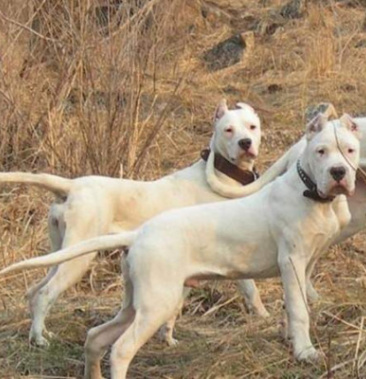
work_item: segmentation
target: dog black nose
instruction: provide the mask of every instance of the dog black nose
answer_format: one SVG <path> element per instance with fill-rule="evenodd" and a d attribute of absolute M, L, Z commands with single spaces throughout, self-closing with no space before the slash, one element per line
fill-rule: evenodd
<path fill-rule="evenodd" d="M 249 138 L 243 138 L 245 139 L 240 139 L 238 142 L 238 143 L 240 147 L 241 148 L 246 151 L 249 149 L 252 143 L 252 140 Z"/>
<path fill-rule="evenodd" d="M 330 169 L 330 173 L 334 180 L 338 182 L 339 182 L 344 178 L 346 173 L 346 169 L 343 167 L 333 167 Z"/>

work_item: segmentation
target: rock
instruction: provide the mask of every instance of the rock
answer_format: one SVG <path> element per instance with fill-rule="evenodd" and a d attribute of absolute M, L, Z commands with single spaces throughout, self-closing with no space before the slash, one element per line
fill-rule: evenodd
<path fill-rule="evenodd" d="M 206 65 L 209 70 L 214 71 L 220 70 L 228 67 L 240 62 L 243 58 L 245 51 L 251 50 L 254 44 L 254 34 L 250 32 L 235 35 L 219 43 L 204 54 L 203 59 L 205 61 Z"/>
<path fill-rule="evenodd" d="M 286 19 L 297 19 L 302 17 L 305 11 L 306 7 L 306 1 L 304 0 L 291 0 L 283 6 L 280 10 L 279 12 L 282 17 Z"/>

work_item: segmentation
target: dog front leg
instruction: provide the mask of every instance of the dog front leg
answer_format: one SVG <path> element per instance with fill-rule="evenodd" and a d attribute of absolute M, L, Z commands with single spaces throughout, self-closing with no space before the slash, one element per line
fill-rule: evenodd
<path fill-rule="evenodd" d="M 278 261 L 282 279 L 285 295 L 286 310 L 288 317 L 288 332 L 293 344 L 294 352 L 295 357 L 299 360 L 313 360 L 318 358 L 318 353 L 311 342 L 309 332 L 309 317 L 306 293 L 306 277 L 305 273 L 306 261 L 306 257 L 296 254 L 291 254 L 289 250 L 285 248 L 279 250 L 279 257 Z"/>

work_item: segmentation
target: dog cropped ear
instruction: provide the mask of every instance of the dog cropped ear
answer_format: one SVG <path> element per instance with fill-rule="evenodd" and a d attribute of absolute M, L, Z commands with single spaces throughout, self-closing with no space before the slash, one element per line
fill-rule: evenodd
<path fill-rule="evenodd" d="M 223 117 L 223 116 L 228 110 L 227 103 L 226 99 L 222 99 L 218 105 L 215 112 L 214 117 L 214 123 L 216 122 Z"/>
<path fill-rule="evenodd" d="M 305 129 L 307 139 L 309 140 L 316 134 L 323 130 L 328 120 L 328 117 L 322 114 L 319 114 L 313 118 L 306 126 L 306 131 Z"/>
<path fill-rule="evenodd" d="M 323 114 L 326 118 L 327 116 L 327 120 L 332 119 L 337 119 L 338 117 L 338 115 L 333 104 L 329 103 L 326 109 L 324 110 Z"/>
<path fill-rule="evenodd" d="M 350 131 L 357 137 L 355 138 L 361 139 L 362 135 L 361 131 L 359 126 L 349 114 L 343 114 L 340 119 L 340 122 L 341 126 L 345 127 Z"/>

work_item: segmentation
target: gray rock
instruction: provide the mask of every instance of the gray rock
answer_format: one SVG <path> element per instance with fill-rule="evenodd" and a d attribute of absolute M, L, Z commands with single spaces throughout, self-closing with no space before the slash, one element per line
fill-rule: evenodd
<path fill-rule="evenodd" d="M 209 50 L 204 54 L 203 59 L 205 62 L 208 69 L 212 71 L 216 71 L 233 65 L 241 61 L 246 47 L 246 43 L 240 34 L 238 34 L 227 39 L 221 42 Z"/>

